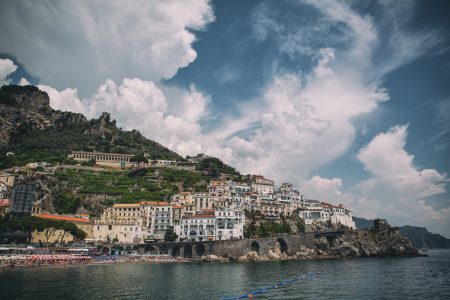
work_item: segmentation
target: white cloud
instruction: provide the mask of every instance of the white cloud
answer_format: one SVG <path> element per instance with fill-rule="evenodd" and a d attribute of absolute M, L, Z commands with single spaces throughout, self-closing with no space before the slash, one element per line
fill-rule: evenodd
<path fill-rule="evenodd" d="M 37 85 L 40 89 L 45 91 L 49 94 L 51 107 L 60 110 L 68 110 L 84 114 L 90 118 L 97 117 L 104 111 L 110 112 L 112 117 L 116 119 L 119 126 L 127 130 L 137 129 L 147 136 L 183 155 L 201 152 L 203 144 L 208 145 L 207 139 L 201 133 L 200 119 L 206 115 L 209 97 L 200 92 L 193 86 L 186 90 L 170 87 L 160 87 L 153 82 L 136 79 L 125 79 L 119 86 L 113 80 L 108 80 L 100 86 L 95 94 L 88 98 L 80 99 L 76 89 L 67 88 L 61 91 L 45 85 Z"/>
<path fill-rule="evenodd" d="M 311 18 L 280 18 L 277 9 L 264 2 L 254 14 L 254 32 L 259 40 L 269 39 L 294 61 L 306 56 L 314 63 L 309 74 L 305 72 L 275 70 L 258 97 L 237 105 L 236 114 L 222 113 L 208 121 L 218 123 L 212 131 L 206 132 L 203 123 L 209 115 L 210 97 L 194 86 L 184 89 L 162 85 L 160 79 L 172 77 L 178 69 L 191 63 L 197 55 L 191 46 L 196 37 L 188 29 L 202 29 L 214 19 L 208 1 L 193 2 L 177 1 L 146 2 L 133 6 L 122 3 L 107 6 L 103 1 L 88 5 L 74 2 L 67 6 L 56 4 L 51 12 L 42 2 L 32 3 L 12 2 L 2 8 L 0 23 L 2 27 L 0 51 L 12 53 L 46 84 L 38 86 L 50 94 L 52 108 L 80 112 L 91 118 L 107 110 L 124 129 L 138 129 L 146 136 L 184 155 L 202 152 L 217 156 L 244 172 L 261 173 L 278 181 L 287 180 L 299 183 L 313 197 L 339 200 L 353 208 L 359 215 L 369 217 L 384 216 L 398 223 L 407 223 L 412 217 L 425 224 L 429 219 L 441 220 L 449 214 L 446 210 L 438 211 L 427 205 L 423 198 L 441 193 L 446 176 L 434 170 L 418 170 L 413 164 L 413 157 L 404 150 L 407 127 L 400 126 L 378 136 L 359 153 L 358 158 L 372 177 L 356 185 L 351 191 L 342 191 L 343 181 L 338 178 L 328 179 L 315 176 L 305 181 L 316 170 L 344 154 L 353 143 L 357 130 L 353 122 L 355 118 L 374 111 L 380 103 L 389 100 L 389 94 L 380 84 L 387 73 L 424 52 L 424 41 L 434 41 L 434 35 L 426 33 L 403 34 L 402 24 L 389 21 L 399 19 L 404 9 L 389 9 L 389 19 L 378 19 L 355 11 L 349 2 L 302 1 L 299 5 L 311 12 Z M 24 5 L 22 12 L 31 15 L 18 24 L 17 7 Z M 227 83 L 235 80 L 237 75 L 230 72 L 223 77 Z M 92 96 L 79 98 L 78 93 L 95 90 Z M 30 54 L 22 45 L 26 43 L 34 51 Z"/>
<path fill-rule="evenodd" d="M 156 81 L 174 76 L 179 68 L 185 67 L 195 60 L 197 55 L 192 46 L 196 36 L 189 30 L 203 30 L 206 25 L 214 20 L 212 9 L 207 0 L 133 1 L 132 5 L 127 1 L 98 1 L 90 2 L 70 1 L 48 1 L 35 2 L 5 1 L 0 2 L 0 40 L 0 52 L 14 55 L 17 60 L 24 65 L 31 74 L 37 77 L 45 84 L 60 89 L 70 86 L 75 87 L 84 95 L 89 95 L 108 78 L 120 83 L 125 77 L 131 78 L 136 77 Z"/>
<path fill-rule="evenodd" d="M 16 71 L 17 67 L 13 62 L 12 60 L 8 59 L 0 59 L 0 86 L 5 85 L 10 83 L 10 79 L 8 79 L 8 76 Z"/>
<path fill-rule="evenodd" d="M 352 188 L 344 192 L 342 188 L 342 180 L 338 178 L 328 179 L 315 176 L 303 184 L 305 191 L 322 199 L 335 199 L 331 202 L 342 202 L 352 208 L 354 215 L 369 218 L 382 217 L 396 225 L 402 225 L 409 224 L 423 226 L 448 236 L 450 235 L 450 206 L 439 209 L 432 206 L 426 201 L 428 197 L 446 193 L 445 184 L 449 181 L 447 175 L 432 169 L 418 169 L 413 162 L 413 156 L 408 153 L 404 149 L 407 137 L 407 126 L 395 126 L 388 131 L 377 135 L 363 148 L 358 152 L 358 159 L 369 173 L 371 177 L 358 183 Z"/>
<path fill-rule="evenodd" d="M 30 85 L 30 83 L 27 79 L 22 77 L 19 82 L 18 85 L 24 86 L 29 85 Z"/>

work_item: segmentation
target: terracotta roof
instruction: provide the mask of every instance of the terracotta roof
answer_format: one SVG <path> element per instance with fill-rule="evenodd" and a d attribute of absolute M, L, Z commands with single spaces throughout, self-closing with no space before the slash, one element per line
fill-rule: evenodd
<path fill-rule="evenodd" d="M 323 207 L 327 207 L 340 208 L 344 208 L 343 206 L 339 206 L 335 205 L 325 202 L 321 202 L 321 204 Z"/>
<path fill-rule="evenodd" d="M 132 203 L 134 204 L 114 204 L 113 207 L 129 208 L 135 208 L 140 206 L 140 204 L 136 203 Z"/>
<path fill-rule="evenodd" d="M 82 218 L 78 218 L 74 217 L 57 215 L 45 214 L 41 214 L 37 216 L 40 218 L 47 219 L 51 219 L 61 221 L 67 221 L 79 223 L 92 223 L 92 221 Z"/>
<path fill-rule="evenodd" d="M 172 205 L 172 208 L 181 209 L 184 207 L 180 205 Z"/>
<path fill-rule="evenodd" d="M 213 218 L 216 216 L 213 214 L 195 214 L 197 215 L 185 216 L 184 215 L 183 219 L 187 219 L 204 218 Z"/>
<path fill-rule="evenodd" d="M 158 206 L 169 206 L 171 205 L 167 202 L 150 201 L 142 201 L 138 204 L 141 205 Z"/>

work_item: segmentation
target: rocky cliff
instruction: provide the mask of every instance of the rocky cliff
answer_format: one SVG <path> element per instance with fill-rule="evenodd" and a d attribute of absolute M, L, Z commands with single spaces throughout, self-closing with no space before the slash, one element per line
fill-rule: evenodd
<path fill-rule="evenodd" d="M 450 240 L 443 236 L 442 235 L 430 232 L 426 228 L 415 226 L 406 225 L 399 227 L 400 233 L 404 236 L 408 238 L 416 248 L 421 248 L 425 246 L 430 249 L 436 248 L 439 249 L 446 249 L 450 248 Z M 358 229 L 370 229 L 373 225 L 373 220 L 355 217 L 353 217 L 353 221 L 354 220 Z"/>
<path fill-rule="evenodd" d="M 343 235 L 339 236 L 334 239 L 328 239 L 324 236 L 316 238 L 316 251 L 319 256 L 334 256 L 343 257 L 347 256 L 356 257 L 373 257 L 396 256 L 415 256 L 419 255 L 418 251 L 412 244 L 409 239 L 403 236 L 397 231 L 358 230 L 353 232 L 348 232 Z"/>
<path fill-rule="evenodd" d="M 19 86 L 14 85 L 0 87 L 0 168 L 13 166 L 35 161 L 43 161 L 56 162 L 64 160 L 70 151 L 75 150 L 129 153 L 148 153 L 151 157 L 173 159 L 180 159 L 180 156 L 154 141 L 148 140 L 137 131 L 124 131 L 117 127 L 115 121 L 111 119 L 109 113 L 104 113 L 97 119 L 88 120 L 81 114 L 58 111 L 51 108 L 48 94 L 33 86 Z M 5 155 L 10 151 L 15 155 Z"/>

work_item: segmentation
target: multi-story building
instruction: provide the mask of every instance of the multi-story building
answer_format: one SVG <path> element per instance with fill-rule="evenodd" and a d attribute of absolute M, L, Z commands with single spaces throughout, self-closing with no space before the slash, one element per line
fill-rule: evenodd
<path fill-rule="evenodd" d="M 236 209 L 237 210 L 229 209 L 225 209 L 221 210 L 215 210 L 216 227 L 216 231 L 215 240 L 241 239 L 244 237 L 244 233 L 243 229 L 245 222 L 245 215 L 244 211 Z"/>
<path fill-rule="evenodd" d="M 251 176 L 251 187 L 252 191 L 257 193 L 263 196 L 272 196 L 274 192 L 274 181 L 267 179 L 264 177 L 260 175 L 255 175 Z"/>
<path fill-rule="evenodd" d="M 188 215 L 181 218 L 180 224 L 175 225 L 175 231 L 178 236 L 178 241 L 210 241 L 215 239 L 216 233 L 215 215 L 214 210 L 208 210 L 206 211 L 199 212 L 193 215 Z"/>
<path fill-rule="evenodd" d="M 322 202 L 322 211 L 321 220 L 324 222 L 329 222 L 333 225 L 342 225 L 353 229 L 357 229 L 352 217 L 352 212 L 341 204 L 337 206 L 328 203 Z"/>
<path fill-rule="evenodd" d="M 17 217 L 28 216 L 32 214 L 33 209 L 33 205 L 35 198 L 36 187 L 34 185 L 26 184 L 15 184 L 12 193 L 11 197 L 10 212 L 13 217 Z"/>
<path fill-rule="evenodd" d="M 314 222 L 319 222 L 321 221 L 322 211 L 322 207 L 320 201 L 316 200 L 307 199 L 303 199 L 302 207 L 300 210 L 300 216 L 304 221 L 306 225 L 310 225 Z"/>
<path fill-rule="evenodd" d="M 93 230 L 93 239 L 98 241 L 109 242 L 117 242 L 130 244 L 142 242 L 142 217 L 140 204 L 114 204 L 113 206 L 105 209 L 101 215 L 100 219 L 96 220 Z"/>
<path fill-rule="evenodd" d="M 192 194 L 192 202 L 195 206 L 196 210 L 213 209 L 215 203 L 214 198 L 209 196 L 209 193 L 196 193 Z"/>

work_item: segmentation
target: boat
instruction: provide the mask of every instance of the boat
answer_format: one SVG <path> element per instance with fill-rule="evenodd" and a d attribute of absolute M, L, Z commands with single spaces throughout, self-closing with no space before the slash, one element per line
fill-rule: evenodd
<path fill-rule="evenodd" d="M 427 246 L 424 239 L 423 234 L 423 232 L 421 232 L 422 243 L 422 247 L 420 251 L 421 251 L 422 254 L 427 254 Z"/>

